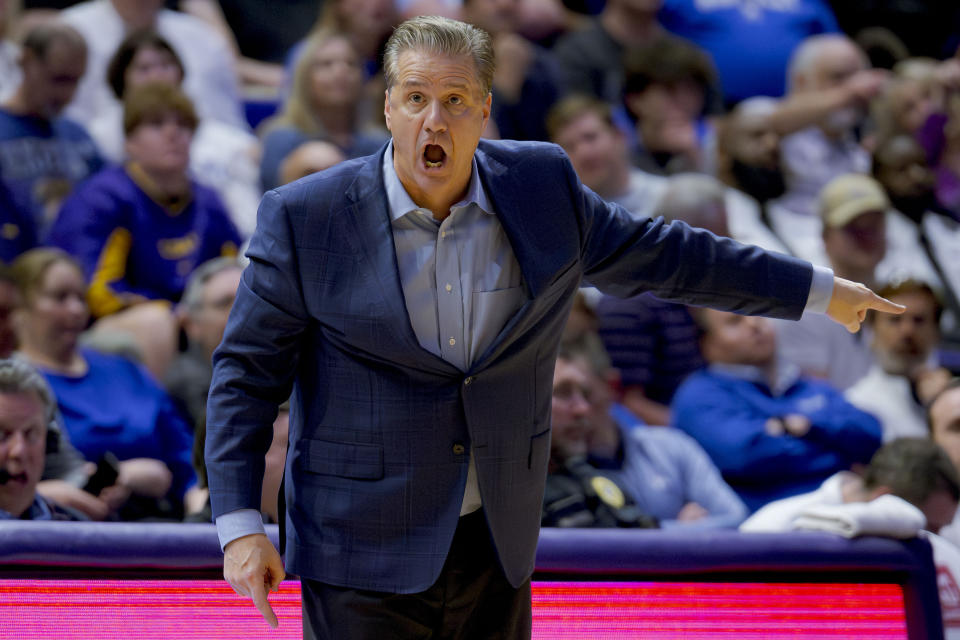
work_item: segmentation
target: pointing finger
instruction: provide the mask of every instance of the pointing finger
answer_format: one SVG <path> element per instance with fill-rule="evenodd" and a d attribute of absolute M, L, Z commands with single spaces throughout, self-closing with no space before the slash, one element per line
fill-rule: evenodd
<path fill-rule="evenodd" d="M 899 314 L 903 313 L 906 309 L 906 307 L 902 305 L 894 303 L 884 298 L 874 294 L 871 300 L 867 302 L 867 307 L 879 311 L 888 313 Z"/>
<path fill-rule="evenodd" d="M 255 585 L 251 588 L 251 596 L 256 607 L 267 622 L 273 628 L 277 628 L 278 624 L 277 618 L 267 598 L 268 588 L 266 582 Z"/>

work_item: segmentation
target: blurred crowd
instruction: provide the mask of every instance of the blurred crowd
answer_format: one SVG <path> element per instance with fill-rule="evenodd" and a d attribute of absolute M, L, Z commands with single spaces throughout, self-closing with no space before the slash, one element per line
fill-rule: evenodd
<path fill-rule="evenodd" d="M 498 60 L 487 137 L 549 141 L 562 146 L 584 185 L 640 218 L 660 216 L 825 266 L 907 307 L 904 315 L 870 317 L 857 335 L 815 313 L 793 323 L 690 308 L 645 294 L 628 300 L 605 296 L 585 283 L 571 316 L 554 377 L 552 460 L 542 518 L 544 526 L 699 527 L 790 528 L 797 510 L 815 504 L 871 504 L 890 494 L 924 517 L 920 527 L 960 543 L 956 512 L 960 451 L 960 176 L 960 12 L 948 3 L 800 0 L 780 2 L 680 0 L 180 0 L 0 1 L 0 333 L 0 518 L 210 521 L 203 460 L 205 405 L 212 364 L 243 269 L 243 249 L 254 229 L 261 194 L 349 159 L 378 152 L 389 139 L 382 113 L 381 49 L 393 26 L 412 14 L 442 14 L 477 24 L 492 35 Z M 287 440 L 287 414 L 281 410 L 267 461 L 262 517 L 274 522 Z"/>

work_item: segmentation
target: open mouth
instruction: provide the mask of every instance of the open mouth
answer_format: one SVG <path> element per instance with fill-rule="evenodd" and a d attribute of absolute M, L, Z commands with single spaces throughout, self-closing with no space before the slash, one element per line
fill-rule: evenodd
<path fill-rule="evenodd" d="M 28 479 L 26 473 L 21 472 L 16 474 L 4 473 L 0 473 L 0 475 L 5 477 L 4 485 L 9 482 L 13 482 L 26 485 Z"/>
<path fill-rule="evenodd" d="M 442 167 L 446 158 L 446 154 L 444 150 L 441 146 L 433 144 L 427 144 L 424 149 L 423 155 L 425 166 L 428 168 L 437 168 Z"/>

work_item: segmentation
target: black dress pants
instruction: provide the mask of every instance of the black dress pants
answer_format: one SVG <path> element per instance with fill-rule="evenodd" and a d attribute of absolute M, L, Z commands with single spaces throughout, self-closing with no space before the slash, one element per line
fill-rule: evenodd
<path fill-rule="evenodd" d="M 304 639 L 330 640 L 528 640 L 532 632 L 531 596 L 529 579 L 518 589 L 511 586 L 504 575 L 497 558 L 483 513 L 481 509 L 460 519 L 450 550 L 438 580 L 425 591 L 413 594 L 396 594 L 338 587 L 311 580 L 302 580 Z"/>

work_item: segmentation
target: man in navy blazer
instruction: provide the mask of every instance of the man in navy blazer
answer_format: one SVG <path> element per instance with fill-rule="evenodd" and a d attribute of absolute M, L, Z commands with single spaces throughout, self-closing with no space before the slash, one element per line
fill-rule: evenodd
<path fill-rule="evenodd" d="M 605 292 L 627 297 L 648 290 L 668 299 L 747 313 L 796 319 L 806 307 L 824 310 L 855 331 L 868 307 L 899 310 L 869 291 L 802 262 L 661 219 L 639 221 L 582 186 L 560 148 L 541 143 L 479 141 L 490 112 L 493 57 L 488 35 L 472 26 L 442 18 L 420 17 L 400 25 L 387 44 L 385 117 L 394 139 L 379 154 L 345 163 L 265 194 L 241 284 L 215 364 L 208 414 L 206 451 L 212 506 L 225 552 L 225 576 L 238 593 L 251 597 L 270 624 L 277 624 L 266 595 L 286 575 L 279 556 L 267 539 L 257 517 L 264 463 L 278 406 L 292 394 L 286 490 L 286 569 L 302 578 L 305 636 L 331 638 L 522 638 L 530 635 L 530 589 L 549 449 L 552 372 L 561 334 L 574 294 L 584 278 Z"/>

